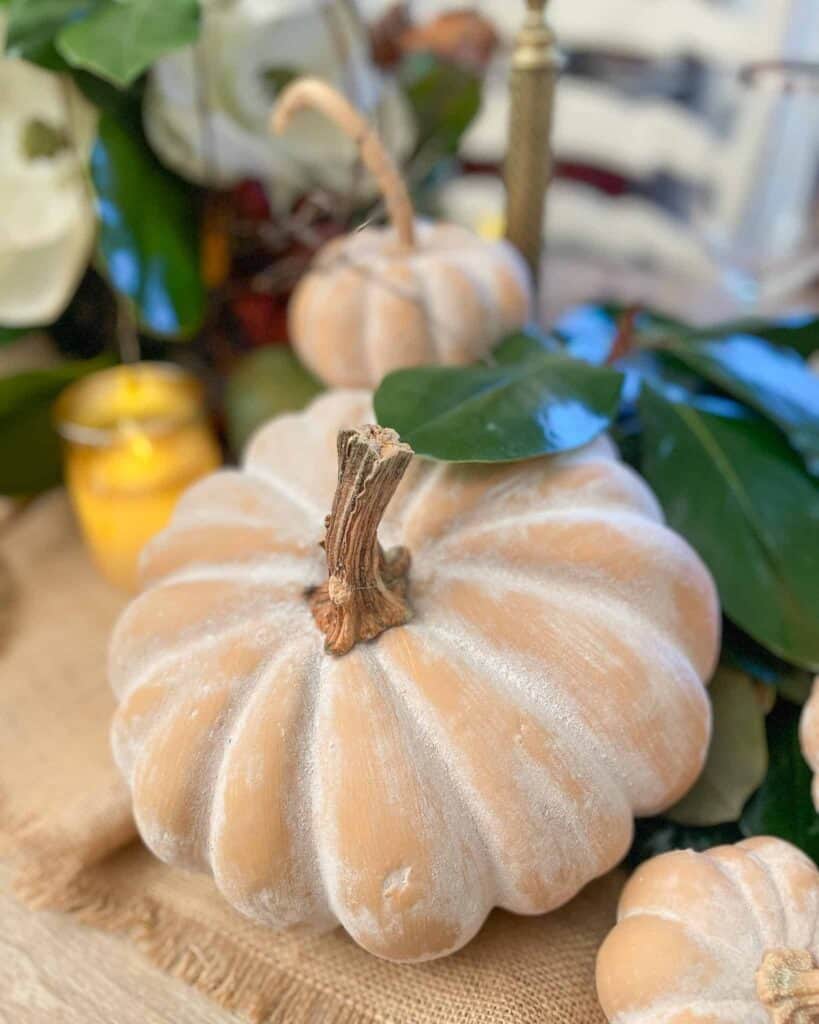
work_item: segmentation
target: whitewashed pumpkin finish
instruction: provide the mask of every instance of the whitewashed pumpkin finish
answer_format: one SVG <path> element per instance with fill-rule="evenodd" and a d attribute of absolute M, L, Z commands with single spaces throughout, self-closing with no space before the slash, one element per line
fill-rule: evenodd
<path fill-rule="evenodd" d="M 136 821 L 149 848 L 168 862 L 212 872 L 220 891 L 241 911 L 275 928 L 302 922 L 321 928 L 341 923 L 361 946 L 382 957 L 409 962 L 444 955 L 467 943 L 495 904 L 523 914 L 549 911 L 618 862 L 630 843 L 633 815 L 654 813 L 676 801 L 699 774 L 709 735 L 709 705 L 702 682 L 712 670 L 718 644 L 718 606 L 712 581 L 694 552 L 663 524 L 654 496 L 603 438 L 576 452 L 508 465 L 449 465 L 413 459 L 381 523 L 380 539 L 411 551 L 406 594 L 412 617 L 338 657 L 328 653 L 305 596 L 328 578 L 320 542 L 337 481 L 336 438 L 340 429 L 373 420 L 370 393 L 338 391 L 320 397 L 304 413 L 276 418 L 250 442 L 242 470 L 224 470 L 197 484 L 182 499 L 169 528 L 151 544 L 144 558 L 144 591 L 127 607 L 112 637 L 111 680 L 119 701 L 112 732 L 115 756 L 132 789 Z"/>
<path fill-rule="evenodd" d="M 597 986 L 599 999 L 610 1024 L 815 1024 L 819 1016 L 819 873 L 812 861 L 794 846 L 772 837 L 758 837 L 704 852 L 674 851 L 642 864 L 629 881 L 621 897 L 617 923 L 598 953 Z"/>

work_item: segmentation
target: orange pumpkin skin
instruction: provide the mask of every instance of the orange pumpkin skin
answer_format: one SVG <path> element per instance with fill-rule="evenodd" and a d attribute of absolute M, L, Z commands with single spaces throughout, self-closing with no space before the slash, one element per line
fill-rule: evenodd
<path fill-rule="evenodd" d="M 803 754 L 814 773 L 812 792 L 814 805 L 819 812 L 819 675 L 814 680 L 811 694 L 802 711 L 799 728 L 800 742 Z"/>
<path fill-rule="evenodd" d="M 663 524 L 654 496 L 603 438 L 576 452 L 508 465 L 449 465 L 413 459 L 381 524 L 381 542 L 411 549 L 408 596 L 413 618 L 338 658 L 327 653 L 304 594 L 328 576 L 319 542 L 336 483 L 336 435 L 341 428 L 373 420 L 367 392 L 336 391 L 320 397 L 304 413 L 276 418 L 251 441 L 242 470 L 222 470 L 184 495 L 169 528 L 151 544 L 144 558 L 144 590 L 124 612 L 111 641 L 110 675 L 119 703 L 113 726 L 114 754 L 132 790 L 136 820 L 146 844 L 163 860 L 212 873 L 220 890 L 239 910 L 271 926 L 342 924 L 363 947 L 382 957 L 409 962 L 444 955 L 467 943 L 495 904 L 520 913 L 548 912 L 618 862 L 630 844 L 634 814 L 654 814 L 687 791 L 701 768 L 709 738 L 710 708 L 702 681 L 711 674 L 718 646 L 719 612 L 713 583 L 696 554 Z"/>
<path fill-rule="evenodd" d="M 703 853 L 676 850 L 642 864 L 627 883 L 620 900 L 617 924 L 603 943 L 597 958 L 597 993 L 610 1024 L 811 1024 L 819 1013 L 819 1002 L 813 1004 L 813 1016 L 787 994 L 787 987 L 814 967 L 819 950 L 819 874 L 811 860 L 791 844 L 771 837 L 755 837 L 730 846 L 721 846 Z M 784 979 L 785 990 L 775 991 L 784 980 L 774 963 L 795 961 L 805 966 Z"/>
<path fill-rule="evenodd" d="M 392 228 L 370 227 L 327 244 L 317 256 L 310 271 L 300 281 L 289 306 L 289 331 L 294 348 L 305 365 L 329 387 L 374 387 L 392 370 L 424 364 L 458 365 L 471 363 L 485 356 L 502 336 L 521 327 L 531 316 L 531 287 L 527 268 L 520 254 L 506 241 L 489 242 L 456 225 L 415 220 L 413 247 L 401 247 Z"/>

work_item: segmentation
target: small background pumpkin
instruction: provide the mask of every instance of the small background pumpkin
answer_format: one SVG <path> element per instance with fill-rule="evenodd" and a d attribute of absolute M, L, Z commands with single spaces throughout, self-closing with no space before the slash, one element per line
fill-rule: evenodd
<path fill-rule="evenodd" d="M 411 962 L 447 954 L 470 940 L 494 904 L 521 913 L 542 913 L 559 905 L 620 860 L 632 839 L 633 818 L 671 805 L 690 786 L 702 765 L 709 734 L 709 703 L 701 681 L 712 673 L 720 616 L 712 580 L 691 548 L 664 526 L 654 496 L 604 438 L 569 454 L 500 465 L 453 465 L 414 459 L 391 430 L 343 430 L 373 419 L 370 393 L 337 391 L 320 397 L 303 413 L 278 417 L 251 440 L 242 470 L 223 470 L 195 486 L 182 498 L 170 527 L 151 544 L 144 559 L 144 591 L 125 611 L 114 633 L 109 672 L 119 703 L 113 727 L 114 754 L 133 792 L 135 819 L 148 846 L 165 861 L 212 872 L 221 891 L 240 910 L 276 928 L 302 922 L 321 928 L 341 923 L 362 946 L 383 957 Z M 331 509 L 324 556 L 319 546 L 326 510 Z M 382 547 L 374 540 L 379 518 L 394 489 L 380 532 Z"/>
<path fill-rule="evenodd" d="M 812 788 L 812 794 L 815 807 L 819 812 L 819 675 L 814 680 L 811 694 L 802 711 L 799 729 L 800 739 L 803 755 L 814 773 Z"/>
<path fill-rule="evenodd" d="M 677 850 L 642 864 L 629 881 L 619 902 L 618 923 L 602 945 L 597 962 L 597 989 L 602 1006 L 611 1024 L 813 1024 L 819 1017 L 819 873 L 811 860 L 792 845 L 776 838 L 756 837 L 731 846 L 721 846 L 704 853 Z"/>
<path fill-rule="evenodd" d="M 468 364 L 485 355 L 504 334 L 523 325 L 531 313 L 531 283 L 523 258 L 506 241 L 486 241 L 457 225 L 416 220 L 405 183 L 372 127 L 340 94 L 320 80 L 303 78 L 287 87 L 274 110 L 273 126 L 281 134 L 300 110 L 314 108 L 322 111 L 359 143 L 362 161 L 374 176 L 382 192 L 392 224 L 387 228 L 369 226 L 324 245 L 295 290 L 289 309 L 290 333 L 294 347 L 307 367 L 329 386 L 348 387 L 375 386 L 390 370 L 429 363 Z"/>

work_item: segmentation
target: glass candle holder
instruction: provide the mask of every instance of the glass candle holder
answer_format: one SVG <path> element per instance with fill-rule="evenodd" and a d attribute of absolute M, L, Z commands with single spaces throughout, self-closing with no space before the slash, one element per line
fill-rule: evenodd
<path fill-rule="evenodd" d="M 221 464 L 221 450 L 206 417 L 201 385 L 195 378 L 174 364 L 143 362 L 113 367 L 79 380 L 62 392 L 55 406 L 56 427 L 63 440 L 65 477 L 70 497 L 87 544 L 100 571 L 115 585 L 130 590 L 137 588 L 139 555 L 146 542 L 166 525 L 181 493 L 192 483 Z"/>

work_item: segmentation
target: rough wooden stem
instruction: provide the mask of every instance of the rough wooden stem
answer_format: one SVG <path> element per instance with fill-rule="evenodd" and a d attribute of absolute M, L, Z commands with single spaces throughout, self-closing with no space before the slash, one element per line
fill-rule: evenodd
<path fill-rule="evenodd" d="M 819 1024 L 819 971 L 812 955 L 808 950 L 774 949 L 766 952 L 756 977 L 757 991 L 760 1000 L 769 1011 L 773 1024 Z"/>
<path fill-rule="evenodd" d="M 302 110 L 312 108 L 318 110 L 334 122 L 358 147 L 362 161 L 374 177 L 384 198 L 388 213 L 401 245 L 409 248 L 413 247 L 415 239 L 413 207 L 404 181 L 395 163 L 375 130 L 344 96 L 321 79 L 303 76 L 285 88 L 274 108 L 271 122 L 273 131 L 278 135 L 285 132 L 295 114 Z"/>
<path fill-rule="evenodd" d="M 326 534 L 323 543 L 327 555 L 328 581 L 308 595 L 313 616 L 326 638 L 326 649 L 336 655 L 344 655 L 358 642 L 373 639 L 388 628 L 406 622 L 411 614 L 406 595 L 410 553 L 405 547 L 398 547 L 385 552 L 378 541 L 377 530 L 383 514 L 413 455 L 412 449 L 391 429 L 368 425 L 355 430 L 342 430 L 338 436 L 338 482 L 331 511 L 326 520 Z"/>

